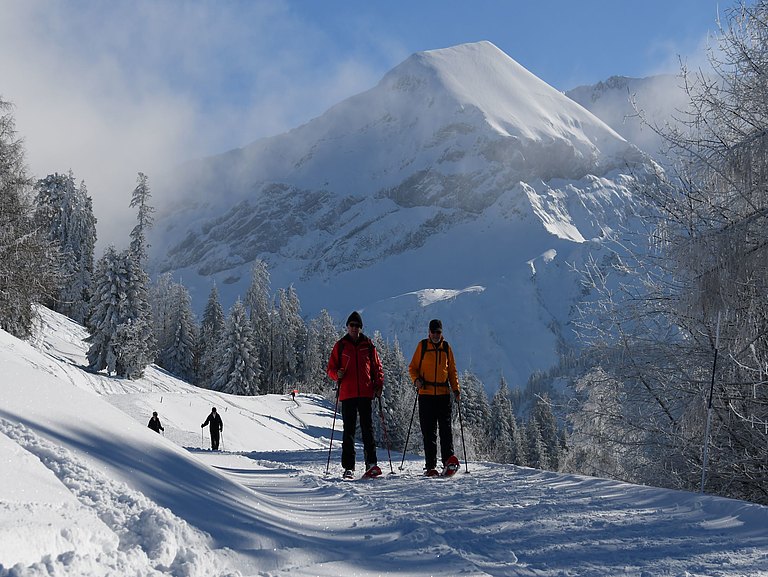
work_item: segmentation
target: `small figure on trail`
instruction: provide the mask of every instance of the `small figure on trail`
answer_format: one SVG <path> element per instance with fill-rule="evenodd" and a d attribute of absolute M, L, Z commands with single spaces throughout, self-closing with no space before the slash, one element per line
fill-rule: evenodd
<path fill-rule="evenodd" d="M 162 430 L 164 432 L 164 428 L 161 424 L 160 420 L 156 411 L 154 411 L 150 419 L 147 427 L 158 433 Z"/>
<path fill-rule="evenodd" d="M 457 370 L 452 349 L 442 337 L 442 322 L 438 319 L 430 320 L 428 338 L 421 341 L 417 346 L 409 366 L 409 373 L 418 391 L 419 421 L 423 437 L 425 456 L 425 474 L 430 476 L 437 475 L 437 434 L 439 429 L 441 460 L 445 468 L 450 458 L 452 467 L 458 468 L 454 453 L 451 422 L 452 402 L 450 394 L 452 390 L 456 399 L 460 400 L 460 393 Z"/>
<path fill-rule="evenodd" d="M 335 343 L 328 362 L 327 371 L 328 376 L 337 383 L 337 400 L 341 400 L 343 427 L 342 454 L 341 459 L 345 477 L 352 477 L 355 466 L 355 434 L 359 415 L 363 443 L 366 472 L 378 463 L 372 424 L 372 399 L 382 394 L 384 378 L 383 367 L 373 342 L 362 332 L 363 322 L 360 314 L 354 310 L 347 319 L 347 334 Z"/>
<path fill-rule="evenodd" d="M 215 407 L 213 407 L 205 422 L 201 426 L 202 429 L 207 425 L 209 425 L 212 450 L 218 450 L 219 446 L 220 432 L 223 431 L 223 422 Z"/>
<path fill-rule="evenodd" d="M 292 399 L 293 400 L 295 401 L 296 394 L 299 392 L 295 389 L 293 389 L 291 393 Z"/>

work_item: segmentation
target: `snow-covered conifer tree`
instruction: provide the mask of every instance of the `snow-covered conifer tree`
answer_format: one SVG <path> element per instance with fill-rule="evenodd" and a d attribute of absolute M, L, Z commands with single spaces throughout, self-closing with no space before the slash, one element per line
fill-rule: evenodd
<path fill-rule="evenodd" d="M 197 385 L 206 388 L 210 388 L 216 367 L 220 360 L 217 355 L 218 347 L 222 340 L 225 328 L 225 318 L 218 294 L 218 290 L 215 283 L 211 289 L 203 315 L 198 342 L 197 353 L 198 363 L 196 381 Z"/>
<path fill-rule="evenodd" d="M 48 239 L 60 246 L 62 274 L 60 287 L 51 302 L 51 308 L 68 316 L 78 322 L 83 323 L 87 317 L 92 283 L 94 250 L 96 239 L 95 219 L 92 209 L 92 200 L 88 197 L 84 182 L 79 188 L 75 184 L 71 171 L 67 176 L 56 173 L 38 181 L 36 185 L 35 210 L 35 223 L 46 235 Z"/>
<path fill-rule="evenodd" d="M 490 439 L 492 446 L 489 451 L 489 455 L 497 462 L 504 463 L 511 463 L 521 465 L 528 464 L 525 445 L 523 436 L 514 414 L 509 396 L 509 389 L 506 381 L 502 376 L 498 389 L 491 402 Z"/>
<path fill-rule="evenodd" d="M 130 204 L 131 207 L 138 207 L 137 218 L 137 223 L 130 233 L 131 240 L 130 247 L 131 253 L 135 255 L 137 261 L 142 267 L 146 265 L 148 254 L 148 247 L 146 236 L 154 221 L 153 214 L 155 210 L 149 203 L 151 196 L 150 189 L 148 183 L 148 178 L 144 173 L 138 172 L 137 185 L 132 194 L 132 198 Z"/>
<path fill-rule="evenodd" d="M 300 361 L 303 357 L 303 351 L 306 341 L 306 327 L 302 318 L 298 296 L 294 288 L 291 286 L 287 289 L 279 289 L 278 294 L 278 301 L 279 307 L 277 317 L 279 331 L 275 332 L 273 340 L 275 344 L 275 360 L 273 364 L 276 370 L 277 381 L 275 390 L 269 391 L 273 393 L 284 393 L 283 387 L 293 388 L 294 384 L 303 378 L 303 368 Z"/>
<path fill-rule="evenodd" d="M 493 442 L 490 438 L 490 430 L 491 410 L 485 387 L 478 377 L 469 371 L 465 371 L 460 379 L 461 387 L 461 408 L 465 434 L 465 443 L 468 448 L 469 458 L 481 458 L 487 456 Z M 455 432 L 460 434 L 460 424 L 457 413 L 453 420 L 459 425 L 454 426 Z"/>
<path fill-rule="evenodd" d="M 536 419 L 545 449 L 547 456 L 547 469 L 555 471 L 559 469 L 560 446 L 561 442 L 557 420 L 553 412 L 549 398 L 546 394 L 541 397 L 538 397 L 531 413 L 532 418 Z"/>
<path fill-rule="evenodd" d="M 0 98 L 0 328 L 20 338 L 26 338 L 31 334 L 35 315 L 34 304 L 42 302 L 55 293 L 59 276 L 58 251 L 50 241 L 34 227 L 32 205 L 30 200 L 31 182 L 26 172 L 23 144 L 16 136 L 14 119 L 10 111 L 11 105 Z"/>
<path fill-rule="evenodd" d="M 159 276 L 155 282 L 151 284 L 149 288 L 152 316 L 153 332 L 157 346 L 158 353 L 156 361 L 160 366 L 163 366 L 161 355 L 161 351 L 165 350 L 173 339 L 171 325 L 171 320 L 173 305 L 173 295 L 174 283 L 171 273 L 164 273 Z"/>
<path fill-rule="evenodd" d="M 390 440 L 394 449 L 402 452 L 416 399 L 416 390 L 411 382 L 408 370 L 408 364 L 400 347 L 399 340 L 395 337 L 387 355 L 387 364 L 385 368 L 385 385 L 383 394 L 386 420 Z M 409 452 L 417 452 L 422 445 L 421 436 L 413 431 L 409 440 Z"/>
<path fill-rule="evenodd" d="M 91 315 L 88 321 L 91 334 L 86 340 L 90 345 L 87 355 L 90 370 L 98 371 L 106 369 L 109 374 L 115 374 L 117 370 L 117 361 L 116 338 L 118 329 L 123 321 L 123 301 L 125 297 L 127 281 L 127 273 L 125 269 L 125 261 L 117 252 L 113 246 L 109 246 L 102 257 L 97 263 L 95 273 Z"/>
<path fill-rule="evenodd" d="M 534 468 L 546 470 L 550 468 L 550 459 L 542 435 L 540 425 L 535 417 L 529 419 L 525 429 L 525 433 L 527 440 L 527 453 L 528 465 Z"/>
<path fill-rule="evenodd" d="M 340 336 L 329 313 L 324 308 L 317 317 L 311 320 L 307 328 L 307 340 L 304 363 L 305 371 L 305 386 L 306 392 L 322 394 L 331 388 L 331 383 L 326 374 L 327 365 L 333 346 Z"/>
<path fill-rule="evenodd" d="M 266 262 L 256 259 L 253 263 L 251 271 L 251 282 L 245 297 L 244 301 L 254 333 L 254 342 L 256 346 L 260 364 L 264 369 L 261 376 L 260 387 L 262 391 L 269 391 L 276 380 L 274 376 L 274 343 L 276 332 L 277 319 L 274 310 L 271 294 L 270 276 Z"/>
<path fill-rule="evenodd" d="M 178 283 L 173 283 L 169 296 L 169 315 L 167 321 L 167 339 L 158 353 L 161 366 L 173 374 L 189 382 L 193 382 L 195 375 L 195 354 L 197 343 L 197 327 L 191 305 L 191 298 L 186 287 Z"/>
<path fill-rule="evenodd" d="M 222 340 L 218 349 L 219 364 L 215 368 L 211 389 L 227 393 L 239 395 L 259 395 L 259 374 L 261 370 L 253 341 L 253 331 L 242 301 L 238 299 L 230 311 Z"/>

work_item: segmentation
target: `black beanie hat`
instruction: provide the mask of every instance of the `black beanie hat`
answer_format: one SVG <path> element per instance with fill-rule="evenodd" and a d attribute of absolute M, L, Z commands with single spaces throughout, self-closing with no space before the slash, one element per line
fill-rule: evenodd
<path fill-rule="evenodd" d="M 349 316 L 346 322 L 346 326 L 347 326 L 351 323 L 358 323 L 362 329 L 363 324 L 361 315 L 356 311 L 353 311 Z"/>
<path fill-rule="evenodd" d="M 438 319 L 434 319 L 430 321 L 429 326 L 429 330 L 430 332 L 434 332 L 436 330 L 442 330 L 442 324 L 440 320 Z"/>

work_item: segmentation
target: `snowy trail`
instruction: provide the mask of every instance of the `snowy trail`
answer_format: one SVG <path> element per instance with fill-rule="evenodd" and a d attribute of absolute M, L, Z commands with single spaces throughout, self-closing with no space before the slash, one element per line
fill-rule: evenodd
<path fill-rule="evenodd" d="M 469 475 L 463 470 L 450 479 L 431 479 L 422 477 L 420 460 L 406 460 L 406 472 L 373 480 L 343 481 L 337 477 L 338 465 L 334 462 L 333 475 L 325 478 L 322 452 L 254 453 L 240 456 L 237 470 L 215 465 L 216 460 L 229 457 L 212 455 L 210 463 L 235 481 L 269 498 L 271 506 L 282 507 L 292 531 L 310 540 L 330 558 L 303 553 L 306 566 L 296 561 L 289 566 L 291 575 L 336 575 L 334 556 L 341 555 L 349 563 L 350 551 L 338 550 L 353 539 L 363 552 L 354 558 L 357 575 L 421 575 L 431 566 L 448 564 L 450 575 L 492 575 L 498 577 L 568 576 L 737 575 L 768 575 L 768 537 L 764 530 L 738 531 L 738 527 L 766 517 L 765 507 L 682 492 L 627 485 L 614 481 L 571 476 L 495 464 L 471 463 Z M 761 557 L 765 572 L 755 572 L 755 555 Z"/>

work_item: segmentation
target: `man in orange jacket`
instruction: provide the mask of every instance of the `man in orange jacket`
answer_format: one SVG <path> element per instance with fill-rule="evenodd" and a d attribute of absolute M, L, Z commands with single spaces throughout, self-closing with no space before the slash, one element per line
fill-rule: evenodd
<path fill-rule="evenodd" d="M 327 370 L 328 376 L 338 384 L 337 394 L 342 406 L 343 431 L 342 446 L 342 464 L 345 478 L 352 478 L 355 467 L 355 433 L 359 414 L 363 444 L 366 472 L 378 462 L 372 424 L 372 399 L 381 395 L 383 388 L 383 368 L 373 342 L 361 332 L 363 325 L 361 315 L 355 310 L 347 319 L 347 334 L 336 342 L 329 358 Z"/>
<path fill-rule="evenodd" d="M 419 420 L 423 437 L 427 475 L 436 475 L 437 455 L 437 434 L 439 429 L 441 456 L 442 463 L 445 468 L 448 459 L 454 456 L 451 420 L 452 402 L 450 395 L 452 390 L 457 400 L 461 397 L 456 366 L 452 350 L 442 336 L 442 322 L 438 319 L 432 319 L 429 324 L 429 338 L 421 341 L 415 351 L 409 365 L 409 374 L 418 390 Z"/>

